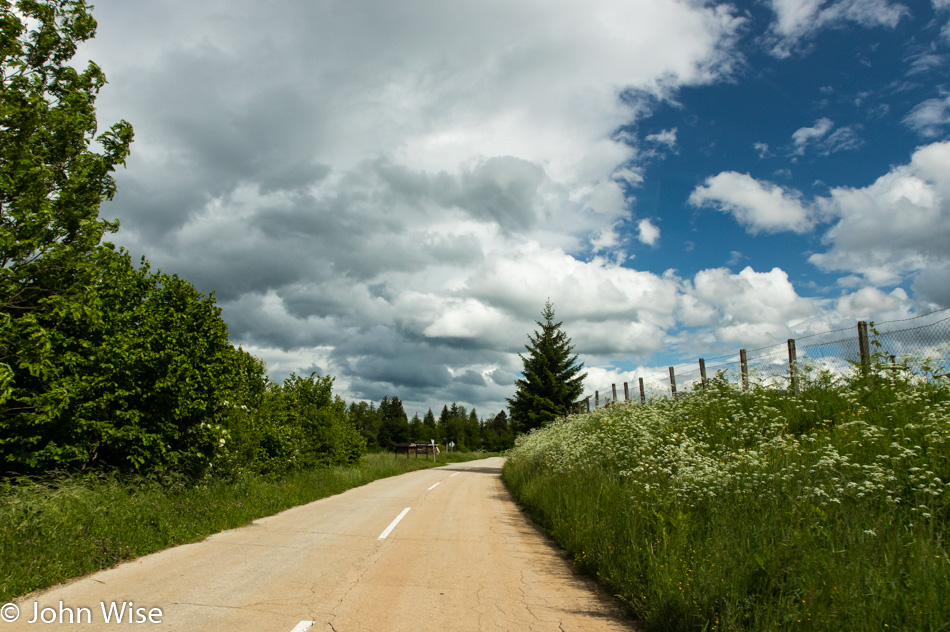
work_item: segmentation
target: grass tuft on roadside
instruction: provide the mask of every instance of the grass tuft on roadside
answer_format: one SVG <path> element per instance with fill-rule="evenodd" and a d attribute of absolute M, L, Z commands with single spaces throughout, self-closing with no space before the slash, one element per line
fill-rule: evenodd
<path fill-rule="evenodd" d="M 819 376 L 796 396 L 782 389 L 760 386 L 746 392 L 720 378 L 706 389 L 675 400 L 659 400 L 642 406 L 617 405 L 573 417 L 531 434 L 508 458 L 502 477 L 518 500 L 574 558 L 576 566 L 611 587 L 648 631 L 713 630 L 950 630 L 950 562 L 947 531 L 950 524 L 950 386 L 946 379 L 924 380 L 918 375 L 889 373 L 870 378 Z"/>
<path fill-rule="evenodd" d="M 383 453 L 365 455 L 358 467 L 334 467 L 309 471 L 298 471 L 278 479 L 249 475 L 226 481 L 212 479 L 198 486 L 169 488 L 146 482 L 105 476 L 64 478 L 42 482 L 23 480 L 0 488 L 0 602 L 81 576 L 172 546 L 198 541 L 214 533 L 228 529 L 383 478 L 448 463 L 485 458 L 485 453 L 452 453 L 440 456 L 438 462 Z"/>

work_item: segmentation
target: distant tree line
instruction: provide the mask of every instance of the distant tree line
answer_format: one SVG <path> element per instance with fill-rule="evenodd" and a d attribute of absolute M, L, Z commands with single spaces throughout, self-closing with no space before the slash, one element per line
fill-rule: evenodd
<path fill-rule="evenodd" d="M 377 408 L 372 402 L 352 402 L 348 410 L 349 417 L 366 443 L 368 450 L 391 450 L 397 443 L 422 442 L 427 443 L 434 439 L 438 444 L 454 443 L 456 450 L 468 451 L 473 450 L 500 451 L 513 447 L 515 433 L 504 410 L 492 417 L 481 419 L 474 408 L 470 411 L 458 404 L 444 405 L 438 419 L 430 408 L 422 418 L 415 414 L 410 421 L 399 397 L 384 397 Z"/>

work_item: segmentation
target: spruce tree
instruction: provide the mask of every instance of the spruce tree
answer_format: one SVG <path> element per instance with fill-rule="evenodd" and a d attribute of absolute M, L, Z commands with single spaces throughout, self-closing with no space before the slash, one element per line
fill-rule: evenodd
<path fill-rule="evenodd" d="M 577 355 L 572 355 L 573 347 L 571 340 L 561 328 L 563 323 L 554 321 L 554 309 L 548 300 L 542 314 L 544 322 L 536 321 L 541 330 L 529 335 L 530 344 L 525 346 L 528 356 L 520 355 L 524 366 L 522 379 L 516 380 L 517 391 L 514 398 L 508 399 L 511 421 L 516 431 L 525 432 L 545 425 L 558 418 L 566 415 L 583 392 L 583 381 L 587 374 L 580 374 L 584 364 L 577 362 Z"/>

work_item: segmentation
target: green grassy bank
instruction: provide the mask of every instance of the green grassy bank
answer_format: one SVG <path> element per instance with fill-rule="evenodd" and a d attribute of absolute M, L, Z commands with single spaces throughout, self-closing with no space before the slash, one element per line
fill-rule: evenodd
<path fill-rule="evenodd" d="M 950 563 L 948 545 L 950 518 L 950 389 L 946 379 L 928 381 L 906 372 L 884 379 L 821 379 L 806 385 L 799 396 L 763 386 L 744 393 L 721 379 L 709 389 L 672 401 L 658 401 L 642 406 L 614 406 L 564 421 L 533 434 L 509 456 L 503 478 L 520 502 L 574 556 L 577 566 L 594 575 L 625 603 L 646 630 L 807 630 L 850 631 L 879 630 L 950 631 Z"/>
<path fill-rule="evenodd" d="M 255 519 L 328 496 L 383 478 L 429 467 L 491 456 L 478 453 L 453 453 L 440 456 L 438 463 L 420 458 L 394 457 L 391 453 L 364 455 L 359 467 L 338 467 L 294 473 L 278 480 L 249 476 L 228 482 L 213 480 L 195 487 L 171 489 L 108 478 L 72 478 L 53 483 L 22 482 L 0 488 L 0 602 L 175 545 L 197 541 L 213 533 L 243 525 Z"/>

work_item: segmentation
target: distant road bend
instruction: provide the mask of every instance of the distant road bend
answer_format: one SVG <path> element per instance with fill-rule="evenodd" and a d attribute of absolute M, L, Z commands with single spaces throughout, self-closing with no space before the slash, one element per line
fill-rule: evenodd
<path fill-rule="evenodd" d="M 569 563 L 524 517 L 499 479 L 503 458 L 493 458 L 419 471 L 379 481 L 257 521 L 245 527 L 216 534 L 199 543 L 172 548 L 17 601 L 21 614 L 17 623 L 0 623 L 0 632 L 19 630 L 116 630 L 117 623 L 103 620 L 111 607 L 127 606 L 123 629 L 201 632 L 267 632 L 532 631 L 635 630 L 612 603 L 600 596 L 588 580 L 574 576 Z M 67 621 L 78 614 L 82 625 Z M 32 619 L 37 611 L 48 623 Z"/>

